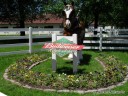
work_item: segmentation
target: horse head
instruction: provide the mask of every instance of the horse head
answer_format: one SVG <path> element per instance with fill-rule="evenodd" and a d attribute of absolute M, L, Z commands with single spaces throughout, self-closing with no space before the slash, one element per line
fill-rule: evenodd
<path fill-rule="evenodd" d="M 64 8 L 62 12 L 64 19 L 63 23 L 64 27 L 64 28 L 69 29 L 72 27 L 76 16 L 75 15 L 74 2 L 71 2 L 71 4 L 66 4 L 68 3 L 64 2 Z"/>
<path fill-rule="evenodd" d="M 65 1 L 64 4 L 64 8 L 62 12 L 63 14 L 63 20 L 64 18 L 63 22 L 64 30 L 63 35 L 66 36 L 71 36 L 73 34 L 77 34 L 77 39 L 78 37 L 77 41 L 78 39 L 78 44 L 83 44 L 83 40 L 85 35 L 85 32 L 84 27 L 85 29 L 84 22 L 80 20 L 79 20 L 78 16 L 76 14 L 74 6 L 74 2 L 73 1 L 69 4 L 68 5 Z"/>

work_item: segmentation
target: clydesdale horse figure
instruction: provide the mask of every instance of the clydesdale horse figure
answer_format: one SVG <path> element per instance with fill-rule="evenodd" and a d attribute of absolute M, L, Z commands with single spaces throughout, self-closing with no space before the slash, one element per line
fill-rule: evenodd
<path fill-rule="evenodd" d="M 78 45 L 82 45 L 83 43 L 84 38 L 85 34 L 85 30 L 84 23 L 83 22 L 79 20 L 78 15 L 77 17 L 76 12 L 74 6 L 74 2 L 71 2 L 71 4 L 66 4 L 68 3 L 64 2 L 64 6 L 65 4 L 64 9 L 62 12 L 63 16 L 63 22 L 64 30 L 63 35 L 66 36 L 71 36 L 73 34 L 77 34 L 77 38 L 78 42 L 77 40 Z M 79 54 L 79 58 L 82 59 L 83 59 L 82 52 L 80 51 L 77 53 Z M 70 53 L 68 57 L 69 59 L 73 58 L 73 55 L 71 54 Z"/>

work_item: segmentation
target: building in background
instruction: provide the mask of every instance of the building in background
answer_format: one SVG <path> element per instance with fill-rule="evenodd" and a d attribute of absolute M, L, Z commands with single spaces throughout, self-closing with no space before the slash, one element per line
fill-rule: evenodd
<path fill-rule="evenodd" d="M 27 22 L 29 21 L 25 22 L 25 26 L 26 28 L 30 27 L 37 28 L 61 28 L 62 26 L 62 21 L 63 19 L 51 14 L 47 14 L 44 19 L 39 18 L 39 19 L 34 20 L 31 22 Z M 18 28 L 18 24 L 14 23 L 8 24 L 10 23 L 4 22 L 0 22 L 0 28 Z"/>

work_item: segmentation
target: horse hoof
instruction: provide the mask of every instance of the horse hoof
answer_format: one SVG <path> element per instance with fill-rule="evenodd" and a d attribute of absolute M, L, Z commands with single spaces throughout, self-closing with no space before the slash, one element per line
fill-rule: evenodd
<path fill-rule="evenodd" d="M 62 58 L 65 60 L 71 60 L 72 61 L 74 59 L 70 58 Z"/>
<path fill-rule="evenodd" d="M 68 58 L 71 59 L 73 59 L 73 54 L 69 54 Z"/>

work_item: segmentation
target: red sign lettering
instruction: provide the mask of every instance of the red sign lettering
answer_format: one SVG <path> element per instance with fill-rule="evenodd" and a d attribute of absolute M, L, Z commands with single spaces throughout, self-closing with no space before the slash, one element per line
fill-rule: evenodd
<path fill-rule="evenodd" d="M 44 44 L 43 48 L 48 49 L 55 49 L 68 50 L 82 50 L 84 46 L 82 45 L 73 44 L 69 44 L 57 43 L 45 43 L 45 46 Z"/>

